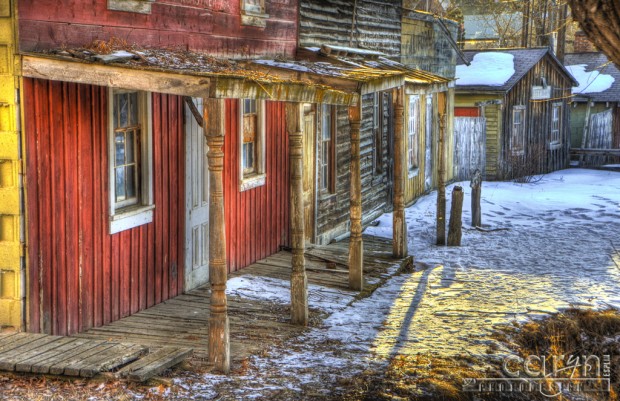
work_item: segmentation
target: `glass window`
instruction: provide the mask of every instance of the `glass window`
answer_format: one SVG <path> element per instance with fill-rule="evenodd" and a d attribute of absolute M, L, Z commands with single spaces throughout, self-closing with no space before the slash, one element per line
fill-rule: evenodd
<path fill-rule="evenodd" d="M 113 100 L 114 142 L 114 195 L 115 207 L 119 208 L 140 203 L 140 178 L 141 174 L 140 157 L 140 148 L 141 126 L 138 118 L 139 114 L 138 96 L 136 92 L 116 93 Z"/>
<path fill-rule="evenodd" d="M 327 193 L 331 193 L 335 192 L 335 177 L 334 160 L 335 156 L 334 147 L 335 142 L 334 138 L 335 134 L 335 110 L 334 106 L 328 105 L 322 105 L 321 112 L 321 131 L 319 149 L 319 183 L 321 192 Z"/>
<path fill-rule="evenodd" d="M 407 157 L 408 169 L 411 170 L 417 169 L 419 165 L 419 142 L 420 106 L 419 95 L 410 95 L 409 98 L 407 125 Z"/>
<path fill-rule="evenodd" d="M 512 114 L 512 128 L 511 143 L 510 141 L 512 154 L 521 154 L 524 152 L 525 140 L 525 106 L 514 106 Z"/>
<path fill-rule="evenodd" d="M 257 101 L 253 99 L 244 99 L 242 103 L 243 104 L 242 119 L 243 132 L 242 159 L 243 176 L 255 174 L 257 173 L 256 154 L 258 148 L 257 143 L 258 116 L 257 109 Z"/>
<path fill-rule="evenodd" d="M 551 133 L 551 137 L 550 139 L 552 144 L 559 144 L 560 142 L 561 123 L 562 113 L 562 103 L 554 103 L 552 106 L 552 116 Z"/>

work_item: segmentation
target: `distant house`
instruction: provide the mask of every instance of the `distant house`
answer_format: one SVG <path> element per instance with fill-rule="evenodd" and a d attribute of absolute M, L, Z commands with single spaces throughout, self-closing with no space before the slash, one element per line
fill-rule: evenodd
<path fill-rule="evenodd" d="M 565 55 L 565 66 L 579 83 L 579 87 L 573 88 L 573 95 L 570 124 L 572 148 L 594 148 L 601 149 L 620 148 L 620 71 L 602 52 L 583 52 Z M 588 163 L 599 164 L 607 162 L 606 157 L 588 157 L 584 160 Z"/>
<path fill-rule="evenodd" d="M 569 128 L 571 87 L 578 84 L 548 48 L 528 49 L 465 51 L 465 57 L 472 62 L 468 67 L 463 64 L 457 65 L 456 79 L 455 114 L 456 137 L 469 138 L 458 129 L 468 129 L 471 125 L 461 124 L 463 118 L 478 118 L 478 127 L 485 131 L 485 146 L 478 152 L 485 154 L 475 160 L 485 160 L 480 167 L 486 174 L 486 179 L 507 179 L 557 170 L 567 166 L 569 161 Z"/>

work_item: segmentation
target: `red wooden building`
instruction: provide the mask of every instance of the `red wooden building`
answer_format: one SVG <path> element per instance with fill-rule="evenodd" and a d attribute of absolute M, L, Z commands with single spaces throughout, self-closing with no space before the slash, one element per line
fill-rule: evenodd
<path fill-rule="evenodd" d="M 362 287 L 362 196 L 360 172 L 360 146 L 361 96 L 391 90 L 396 108 L 394 144 L 395 181 L 404 178 L 404 96 L 406 83 L 417 85 L 444 82 L 429 74 L 420 74 L 397 63 L 348 64 L 317 52 L 301 61 L 280 62 L 297 57 L 297 0 L 248 0 L 233 2 L 214 0 L 171 1 L 165 0 L 67 0 L 38 2 L 19 0 L 20 76 L 25 172 L 27 297 L 26 327 L 27 331 L 66 335 L 114 321 L 209 281 L 212 290 L 210 357 L 221 370 L 228 371 L 227 324 L 225 287 L 227 274 L 278 251 L 281 246 L 292 247 L 292 322 L 307 323 L 307 299 L 303 252 L 305 238 L 306 191 L 319 192 L 315 178 L 321 168 L 333 168 L 337 160 L 314 155 L 320 139 L 316 136 L 315 110 L 338 106 L 347 107 L 350 154 L 350 282 L 353 289 Z M 394 207 L 404 227 L 403 183 L 395 186 Z M 406 252 L 406 233 L 399 232 L 399 250 Z"/>

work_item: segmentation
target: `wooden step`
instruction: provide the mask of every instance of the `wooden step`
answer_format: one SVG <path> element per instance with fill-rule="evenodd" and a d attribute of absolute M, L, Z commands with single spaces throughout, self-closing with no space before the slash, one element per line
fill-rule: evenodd
<path fill-rule="evenodd" d="M 183 348 L 167 346 L 156 350 L 143 358 L 124 367 L 117 374 L 118 376 L 133 381 L 143 382 L 160 373 L 166 369 L 176 365 L 192 354 L 193 350 L 190 348 Z"/>

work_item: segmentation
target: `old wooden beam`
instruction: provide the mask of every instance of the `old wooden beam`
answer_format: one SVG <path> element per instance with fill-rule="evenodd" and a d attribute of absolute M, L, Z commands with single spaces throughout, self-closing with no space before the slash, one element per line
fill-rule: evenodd
<path fill-rule="evenodd" d="M 363 251 L 362 228 L 362 206 L 361 183 L 360 148 L 361 103 L 361 100 L 357 105 L 349 107 L 349 118 L 351 143 L 350 186 L 350 230 L 349 253 L 349 285 L 352 290 L 361 290 L 363 287 Z"/>
<path fill-rule="evenodd" d="M 471 197 L 471 202 L 472 218 L 471 225 L 474 227 L 481 227 L 481 192 L 482 176 L 480 170 L 477 168 L 471 180 L 470 185 L 472 190 Z"/>
<path fill-rule="evenodd" d="M 25 77 L 89 84 L 118 88 L 138 90 L 197 97 L 208 96 L 211 81 L 209 77 L 187 75 L 178 73 L 157 71 L 73 61 L 59 60 L 41 56 L 33 56 L 27 55 L 22 57 L 22 72 Z"/>
<path fill-rule="evenodd" d="M 452 192 L 451 208 L 449 225 L 448 240 L 448 246 L 461 246 L 462 230 L 462 211 L 464 195 L 463 189 L 459 186 L 455 186 Z"/>
<path fill-rule="evenodd" d="M 209 342 L 208 346 L 209 360 L 217 370 L 227 374 L 230 370 L 230 355 L 229 322 L 227 310 L 226 284 L 227 280 L 226 245 L 223 182 L 223 176 L 224 154 L 223 150 L 225 129 L 225 104 L 223 100 L 205 98 L 203 102 L 204 124 L 204 130 L 209 148 L 208 154 L 209 178 L 209 271 L 211 286 L 211 303 L 209 325 Z"/>
<path fill-rule="evenodd" d="M 446 245 L 446 157 L 446 144 L 445 137 L 447 113 L 446 114 L 447 101 L 445 92 L 438 95 L 439 122 L 438 153 L 438 173 L 437 175 L 438 179 L 436 228 L 436 245 Z"/>
<path fill-rule="evenodd" d="M 307 277 L 305 269 L 305 231 L 303 193 L 303 133 L 302 129 L 303 119 L 303 105 L 299 103 L 286 103 L 286 120 L 289 137 L 290 183 L 290 205 L 292 250 L 291 293 L 291 323 L 304 326 L 308 324 L 308 306 Z M 314 146 L 314 144 L 308 144 L 305 146 Z"/>
<path fill-rule="evenodd" d="M 404 190 L 406 173 L 405 170 L 405 157 L 404 110 L 404 90 L 402 87 L 394 91 L 394 160 L 394 185 L 393 208 L 393 256 L 397 258 L 402 258 L 407 256 L 407 230 L 404 206 Z"/>

